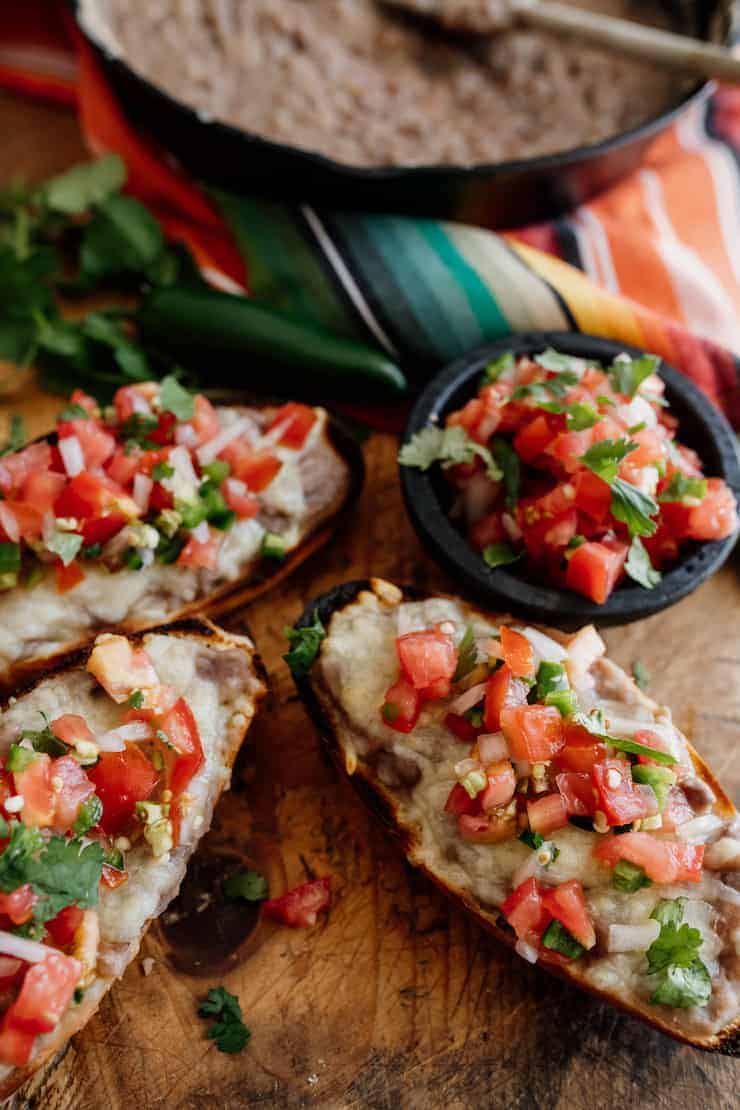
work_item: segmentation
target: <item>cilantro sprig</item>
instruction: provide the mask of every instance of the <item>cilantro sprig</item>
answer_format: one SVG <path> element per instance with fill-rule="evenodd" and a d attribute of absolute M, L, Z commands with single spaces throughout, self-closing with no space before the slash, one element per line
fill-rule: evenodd
<path fill-rule="evenodd" d="M 305 677 L 308 673 L 316 658 L 322 641 L 326 638 L 326 632 L 318 614 L 314 612 L 313 624 L 307 627 L 296 628 L 286 627 L 284 633 L 290 645 L 290 650 L 282 656 L 295 677 Z"/>
<path fill-rule="evenodd" d="M 253 902 L 265 900 L 268 896 L 269 891 L 266 879 L 256 871 L 249 869 L 243 869 L 233 873 L 223 880 L 222 889 L 226 897 L 232 900 L 242 899 Z"/>
<path fill-rule="evenodd" d="M 633 359 L 624 352 L 615 359 L 607 371 L 615 392 L 631 398 L 637 393 L 642 383 L 659 369 L 661 360 L 658 356 L 647 354 Z"/>
<path fill-rule="evenodd" d="M 208 1038 L 214 1040 L 219 1051 L 229 1054 L 235 1054 L 243 1050 L 251 1037 L 251 1032 L 242 1019 L 242 1012 L 238 998 L 221 986 L 209 989 L 206 999 L 201 1004 L 198 1010 L 200 1016 L 214 1019 L 206 1034 Z"/>
<path fill-rule="evenodd" d="M 399 452 L 398 458 L 400 465 L 418 468 L 425 471 L 437 462 L 445 469 L 458 465 L 471 463 L 476 456 L 483 460 L 487 476 L 496 482 L 504 476 L 489 449 L 471 438 L 463 427 L 455 425 L 443 429 L 434 425 L 428 425 L 415 434 L 408 443 L 404 444 Z"/>
<path fill-rule="evenodd" d="M 37 896 L 33 909 L 33 920 L 38 926 L 53 918 L 63 909 L 73 904 L 85 909 L 96 905 L 104 855 L 100 843 L 83 844 L 81 839 L 55 836 L 45 842 L 38 829 L 11 821 L 9 829 L 9 841 L 0 858 L 0 890 L 8 894 L 28 882 Z"/>
<path fill-rule="evenodd" d="M 605 439 L 595 444 L 579 459 L 586 467 L 609 485 L 611 489 L 611 511 L 614 518 L 626 524 L 631 536 L 652 536 L 658 527 L 652 518 L 658 514 L 658 506 L 654 500 L 635 486 L 618 476 L 619 464 L 625 457 L 637 448 L 637 444 L 625 438 L 618 440 Z"/>
<path fill-rule="evenodd" d="M 656 976 L 656 986 L 650 1002 L 679 1008 L 706 1005 L 711 997 L 712 986 L 709 972 L 698 954 L 702 944 L 702 936 L 699 930 L 682 922 L 686 898 L 679 898 L 672 900 L 661 900 L 650 915 L 661 926 L 659 935 L 646 952 L 649 973 Z"/>

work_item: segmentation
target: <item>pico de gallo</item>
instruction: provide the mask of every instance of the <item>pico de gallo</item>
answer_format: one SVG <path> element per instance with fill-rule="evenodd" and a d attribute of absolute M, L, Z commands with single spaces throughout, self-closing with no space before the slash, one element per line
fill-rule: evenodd
<path fill-rule="evenodd" d="M 198 727 L 188 701 L 173 687 L 161 682 L 147 652 L 119 635 L 100 636 L 87 660 L 87 670 L 111 704 L 113 727 L 96 733 L 81 714 L 66 712 L 54 717 L 41 714 L 34 728 L 18 729 L 0 765 L 0 1063 L 21 1067 L 29 1061 L 38 1035 L 52 1032 L 69 1006 L 80 1003 L 95 976 L 99 931 L 96 909 L 101 889 L 113 890 L 128 881 L 127 856 L 134 848 L 161 860 L 178 844 L 182 806 L 188 802 L 187 788 L 205 760 Z"/>
<path fill-rule="evenodd" d="M 548 350 L 531 358 L 504 354 L 486 367 L 476 396 L 446 418 L 445 428 L 429 425 L 400 450 L 400 463 L 425 469 L 438 462 L 458 495 L 452 510 L 472 545 L 491 568 L 520 563 L 534 577 L 603 604 L 625 576 L 647 589 L 654 588 L 688 542 L 718 540 L 731 536 L 739 527 L 735 495 L 721 478 L 705 477 L 699 456 L 677 440 L 678 422 L 667 405 L 657 357 L 619 355 L 610 366 Z"/>
<path fill-rule="evenodd" d="M 190 394 L 174 377 L 120 388 L 111 407 L 102 410 L 94 399 L 77 389 L 57 420 L 55 440 L 40 440 L 0 457 L 0 589 L 33 584 L 50 570 L 61 594 L 75 589 L 94 565 L 110 571 L 141 571 L 155 563 L 216 573 L 226 537 L 241 523 L 260 517 L 268 490 L 283 472 L 288 455 L 300 453 L 318 420 L 320 411 L 292 401 L 275 410 L 262 426 L 252 410 L 216 410 L 203 394 Z M 275 530 L 259 527 L 258 555 L 266 559 L 282 559 L 295 540 L 281 525 Z"/>
<path fill-rule="evenodd" d="M 478 613 L 463 624 L 461 607 L 433 599 L 434 620 L 423 623 L 420 604 L 401 605 L 397 617 L 386 603 L 373 612 L 366 598 L 348 618 L 355 636 L 366 619 L 378 622 L 362 633 L 377 644 L 378 629 L 394 621 L 413 628 L 395 636 L 396 676 L 386 691 L 368 735 L 384 755 L 384 781 L 393 782 L 393 765 L 402 768 L 398 781 L 411 785 L 412 824 L 428 823 L 432 831 L 423 853 L 428 867 L 432 850 L 455 862 L 454 885 L 461 885 L 460 869 L 493 901 L 516 939 L 516 949 L 527 961 L 562 965 L 582 963 L 594 985 L 609 985 L 617 973 L 638 985 L 637 994 L 651 1004 L 681 1009 L 709 1005 L 723 941 L 716 931 L 717 909 L 706 900 L 714 878 L 703 881 L 706 859 L 717 869 L 732 839 L 717 853 L 712 842 L 728 832 L 728 822 L 714 812 L 714 791 L 698 777 L 683 736 L 623 673 L 603 658 L 605 645 L 591 626 L 562 643 L 534 628 L 508 626 L 482 628 Z M 348 682 L 337 661 L 348 653 L 338 615 L 331 626 L 338 648 L 332 654 L 332 636 L 322 645 L 322 660 L 330 682 Z M 629 959 L 629 973 L 615 960 Z M 425 800 L 414 805 L 414 791 Z"/>

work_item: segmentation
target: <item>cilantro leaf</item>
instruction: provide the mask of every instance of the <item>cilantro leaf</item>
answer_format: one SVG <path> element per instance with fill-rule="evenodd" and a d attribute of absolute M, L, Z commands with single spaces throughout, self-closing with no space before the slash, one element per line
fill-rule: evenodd
<path fill-rule="evenodd" d="M 654 355 L 646 354 L 633 359 L 624 353 L 616 358 L 607 371 L 616 392 L 629 397 L 633 397 L 644 380 L 657 371 L 661 363 L 661 359 Z"/>
<path fill-rule="evenodd" d="M 631 452 L 637 449 L 637 444 L 624 438 L 619 440 L 606 439 L 593 444 L 580 459 L 583 464 L 604 481 L 611 485 L 617 477 L 619 463 Z"/>
<path fill-rule="evenodd" d="M 28 881 L 28 868 L 35 854 L 41 850 L 44 842 L 39 830 L 35 827 L 23 825 L 17 822 L 11 822 L 9 842 L 0 856 L 0 891 L 9 894 Z"/>
<path fill-rule="evenodd" d="M 314 620 L 312 626 L 297 628 L 286 627 L 283 632 L 290 644 L 290 650 L 282 657 L 295 677 L 303 677 L 307 675 L 317 656 L 321 642 L 326 638 L 326 632 L 316 612 L 314 612 Z"/>
<path fill-rule="evenodd" d="M 632 672 L 634 680 L 639 689 L 645 690 L 649 687 L 650 681 L 650 675 L 643 663 L 639 660 L 635 660 L 632 665 Z"/>
<path fill-rule="evenodd" d="M 712 987 L 710 975 L 704 963 L 698 957 L 687 967 L 673 965 L 665 969 L 659 983 L 650 1000 L 654 1003 L 681 1008 L 706 1005 L 711 997 Z"/>
<path fill-rule="evenodd" d="M 44 922 L 51 919 L 67 906 L 75 904 L 84 909 L 96 905 L 98 901 L 98 891 L 104 855 L 101 845 L 95 841 L 84 846 L 81 840 L 54 836 L 39 857 L 31 859 L 27 866 L 26 881 L 30 881 L 39 900 L 34 907 L 34 920 Z"/>
<path fill-rule="evenodd" d="M 44 728 L 39 730 L 23 730 L 22 735 L 22 739 L 31 741 L 34 751 L 45 753 L 53 757 L 66 754 L 67 746 L 53 733 L 47 722 Z"/>
<path fill-rule="evenodd" d="M 670 766 L 676 764 L 677 759 L 673 756 L 656 748 L 652 748 L 632 739 L 612 736 L 607 732 L 603 712 L 600 708 L 589 712 L 578 712 L 573 715 L 573 722 L 603 740 L 612 748 L 629 754 L 645 756 L 655 763 Z"/>
<path fill-rule="evenodd" d="M 49 180 L 40 190 L 40 199 L 53 211 L 68 214 L 82 214 L 120 190 L 126 180 L 126 168 L 121 158 L 115 154 L 110 154 L 98 160 L 76 165 Z"/>
<path fill-rule="evenodd" d="M 194 416 L 195 400 L 194 395 L 184 388 L 174 376 L 168 375 L 161 382 L 159 398 L 162 410 L 174 414 L 179 421 L 188 421 Z"/>
<path fill-rule="evenodd" d="M 243 1022 L 240 1004 L 237 998 L 223 987 L 209 989 L 206 999 L 201 1004 L 198 1010 L 199 1015 L 203 1017 L 214 1017 L 218 1019 L 211 1024 L 207 1031 L 207 1037 L 216 1041 L 217 1048 L 224 1053 L 235 1054 L 245 1047 L 251 1036 L 251 1032 Z"/>
<path fill-rule="evenodd" d="M 246 869 L 235 872 L 222 881 L 222 889 L 228 899 L 243 899 L 254 902 L 263 900 L 268 897 L 268 884 L 264 877 L 255 871 Z"/>
<path fill-rule="evenodd" d="M 652 919 L 656 920 L 662 925 L 672 924 L 678 927 L 682 921 L 684 908 L 686 901 L 686 897 L 679 897 L 675 899 L 661 899 L 657 904 L 650 915 Z"/>
<path fill-rule="evenodd" d="M 76 403 L 72 403 L 57 414 L 57 421 L 69 421 L 81 419 L 89 419 L 90 415 L 86 409 L 80 404 Z"/>
<path fill-rule="evenodd" d="M 697 956 L 703 942 L 700 931 L 682 922 L 686 898 L 678 898 L 673 900 L 663 899 L 658 903 L 650 916 L 661 924 L 660 933 L 646 953 L 649 973 L 657 975 L 657 986 L 650 1000 L 655 1003 L 682 1008 L 697 1005 L 706 1005 L 711 995 L 711 979 L 705 965 Z"/>
<path fill-rule="evenodd" d="M 143 705 L 145 700 L 143 691 L 140 689 L 134 689 L 127 699 L 127 705 L 134 709 L 140 709 Z"/>
<path fill-rule="evenodd" d="M 84 229 L 80 251 L 80 282 L 84 288 L 111 277 L 129 274 L 141 276 L 154 262 L 162 250 L 164 241 L 159 223 L 143 205 L 132 197 L 113 193 L 99 205 L 94 216 Z"/>
<path fill-rule="evenodd" d="M 14 414 L 11 418 L 9 434 L 6 442 L 0 450 L 0 456 L 2 456 L 18 451 L 25 445 L 26 439 L 25 423 L 22 415 L 18 414 Z"/>
<path fill-rule="evenodd" d="M 400 465 L 420 468 L 425 471 L 437 461 L 445 469 L 455 465 L 471 463 L 476 455 L 483 459 L 488 476 L 494 481 L 501 479 L 502 473 L 495 463 L 489 449 L 473 440 L 462 426 L 455 425 L 443 429 L 433 425 L 429 425 L 413 435 L 410 441 L 402 446 L 398 456 Z"/>
<path fill-rule="evenodd" d="M 687 967 L 691 965 L 696 957 L 702 942 L 701 932 L 685 923 L 677 927 L 672 921 L 661 926 L 660 934 L 647 951 L 648 966 L 651 973 L 659 972 L 669 966 Z"/>
<path fill-rule="evenodd" d="M 469 625 L 466 629 L 464 634 L 458 646 L 458 659 L 456 669 L 453 676 L 453 682 L 457 682 L 468 675 L 476 665 L 477 657 L 477 647 L 473 627 Z"/>
<path fill-rule="evenodd" d="M 577 402 L 568 405 L 557 402 L 547 402 L 539 406 L 547 411 L 559 414 L 565 414 L 569 431 L 578 431 L 587 429 L 598 423 L 602 418 L 598 411 L 589 404 Z"/>
<path fill-rule="evenodd" d="M 706 479 L 688 476 L 677 470 L 673 475 L 668 485 L 658 497 L 658 502 L 681 503 L 690 498 L 700 501 L 706 496 L 708 485 Z"/>
<path fill-rule="evenodd" d="M 483 376 L 480 385 L 491 384 L 497 381 L 503 373 L 515 367 L 516 361 L 512 352 L 505 352 L 486 366 L 483 372 Z"/>
<path fill-rule="evenodd" d="M 505 492 L 506 505 L 510 509 L 515 508 L 518 500 L 521 477 L 521 468 L 519 456 L 509 442 L 501 437 L 497 437 L 492 441 L 491 450 L 502 475 Z"/>
<path fill-rule="evenodd" d="M 536 850 L 540 848 L 544 842 L 544 838 L 540 833 L 534 832 L 530 829 L 527 829 L 519 835 L 518 839 L 533 850 Z"/>
<path fill-rule="evenodd" d="M 209 989 L 206 998 L 198 1008 L 198 1013 L 202 1016 L 220 1016 L 237 1020 L 241 1020 L 241 1008 L 237 997 L 230 993 L 223 986 Z"/>
<path fill-rule="evenodd" d="M 55 530 L 44 544 L 48 550 L 58 555 L 64 566 L 68 566 L 76 557 L 83 543 L 83 537 L 78 533 Z"/>
<path fill-rule="evenodd" d="M 611 506 L 612 515 L 618 520 L 626 524 L 631 536 L 650 536 L 654 534 L 657 528 L 656 522 L 651 518 L 658 513 L 658 507 L 654 500 L 629 482 L 617 477 L 611 484 L 612 495 Z"/>
<path fill-rule="evenodd" d="M 522 557 L 521 553 L 516 552 L 508 543 L 499 542 L 488 545 L 483 551 L 482 556 L 486 565 L 493 569 L 514 563 Z"/>
<path fill-rule="evenodd" d="M 653 567 L 650 557 L 639 536 L 635 535 L 631 544 L 625 565 L 625 571 L 637 583 L 647 589 L 652 589 L 661 581 L 662 577 L 660 571 Z"/>
<path fill-rule="evenodd" d="M 534 356 L 534 361 L 543 368 L 549 371 L 558 372 L 568 371 L 574 373 L 573 369 L 574 363 L 577 364 L 577 360 L 572 357 L 559 352 L 552 348 L 548 348 L 541 353 Z M 576 380 L 578 376 L 576 373 Z"/>
<path fill-rule="evenodd" d="M 219 1051 L 229 1054 L 235 1054 L 242 1051 L 251 1038 L 251 1032 L 243 1022 L 229 1021 L 220 1021 L 211 1025 L 207 1032 L 208 1037 L 215 1040 Z"/>

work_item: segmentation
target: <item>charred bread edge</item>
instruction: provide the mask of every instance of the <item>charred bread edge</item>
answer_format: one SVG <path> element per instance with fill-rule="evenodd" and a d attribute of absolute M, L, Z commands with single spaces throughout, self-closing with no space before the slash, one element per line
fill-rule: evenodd
<path fill-rule="evenodd" d="M 459 903 L 487 930 L 510 947 L 514 947 L 516 937 L 499 912 L 487 912 L 479 902 L 462 889 L 449 887 L 415 858 L 416 844 L 413 829 L 400 823 L 393 796 L 359 758 L 354 770 L 348 767 L 338 737 L 339 713 L 333 721 L 328 697 L 320 697 L 319 688 L 310 671 L 306 677 L 294 677 L 294 682 L 305 707 L 323 739 L 334 762 L 367 807 L 393 835 L 412 864 L 417 867 L 444 893 Z M 644 1021 L 675 1039 L 697 1048 L 735 1057 L 740 1056 L 740 1015 L 718 1034 L 705 1038 L 693 1039 L 676 1030 L 669 1024 L 596 988 L 583 978 L 564 967 L 542 964 L 544 969 L 632 1016 Z M 295 624 L 294 628 L 309 627 L 318 615 L 328 633 L 332 615 L 356 600 L 362 591 L 371 591 L 384 600 L 376 587 L 378 579 L 353 580 L 336 586 L 309 603 Z M 689 742 L 689 751 L 697 773 L 717 793 L 717 811 L 724 817 L 735 813 L 735 807 L 703 760 Z M 464 600 L 440 591 L 432 595 L 411 587 L 400 587 L 404 600 L 416 601 L 428 596 L 450 597 L 454 600 Z M 548 634 L 564 640 L 564 636 L 555 630 L 547 629 Z M 470 605 L 474 609 L 490 618 L 481 607 Z"/>
<path fill-rule="evenodd" d="M 189 618 L 126 635 L 128 639 L 140 643 L 146 635 L 160 634 L 199 639 L 204 642 L 242 651 L 248 656 L 261 685 L 254 697 L 254 711 L 241 735 L 235 740 L 226 756 L 226 764 L 231 768 L 259 708 L 259 703 L 267 692 L 267 675 L 251 636 L 227 632 L 206 619 Z M 69 1039 L 84 1027 L 97 1010 L 102 1000 L 120 976 L 107 979 L 96 975 L 94 983 L 99 989 L 89 991 L 80 1005 L 63 1016 L 51 1041 L 40 1055 L 23 1068 L 15 1068 L 0 1084 L 0 1101 L 4 1101 L 53 1058 L 64 1046 Z M 39 684 L 49 678 L 60 676 L 85 664 L 92 649 L 92 642 L 88 647 L 68 652 L 23 686 L 19 686 L 10 697 L 19 698 L 33 691 Z M 138 954 L 141 942 L 155 916 L 146 921 L 137 943 L 130 945 L 126 969 Z M 226 784 L 213 797 L 214 809 Z M 0 712 L 8 708 L 8 697 L 0 704 Z M 203 826 L 201 837 L 208 831 L 210 824 Z M 179 888 L 173 889 L 169 900 L 175 897 Z M 200 835 L 188 860 L 197 849 Z"/>
<path fill-rule="evenodd" d="M 318 526 L 317 530 L 309 533 L 285 559 L 250 583 L 238 581 L 224 585 L 207 597 L 195 600 L 174 611 L 167 622 L 168 626 L 197 614 L 220 617 L 250 602 L 290 575 L 307 559 L 328 542 L 340 522 L 345 511 L 355 502 L 361 491 L 365 475 L 364 457 L 358 442 L 330 418 L 326 430 L 329 444 L 348 466 L 349 481 L 341 499 Z M 19 687 L 31 682 L 37 673 L 46 673 L 48 669 L 64 663 L 70 653 L 81 649 L 98 635 L 107 632 L 119 632 L 130 636 L 155 626 L 134 621 L 98 626 L 90 630 L 90 634 L 55 653 L 15 664 L 4 675 L 0 675 L 0 697 L 7 697 Z M 55 432 L 41 439 L 54 440 Z"/>

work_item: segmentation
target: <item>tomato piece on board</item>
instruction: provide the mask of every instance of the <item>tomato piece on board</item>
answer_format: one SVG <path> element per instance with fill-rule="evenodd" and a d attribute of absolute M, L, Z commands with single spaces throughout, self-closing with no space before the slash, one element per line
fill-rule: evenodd
<path fill-rule="evenodd" d="M 591 773 L 592 784 L 596 792 L 596 810 L 603 812 L 609 825 L 614 826 L 629 824 L 635 820 L 656 814 L 658 810 L 655 795 L 651 788 L 642 787 L 632 780 L 630 764 L 625 759 L 609 758 L 592 766 Z"/>
<path fill-rule="evenodd" d="M 708 487 L 706 494 L 698 506 L 691 507 L 688 515 L 687 526 L 685 535 L 690 539 L 705 541 L 723 539 L 733 534 L 738 529 L 738 520 L 737 507 L 734 495 L 722 479 L 710 478 L 707 483 Z"/>
<path fill-rule="evenodd" d="M 7 916 L 14 925 L 20 925 L 28 921 L 32 914 L 33 907 L 37 900 L 30 884 L 26 883 L 9 893 L 0 893 L 0 915 Z"/>
<path fill-rule="evenodd" d="M 396 639 L 396 648 L 403 674 L 423 696 L 445 697 L 449 692 L 451 683 L 457 664 L 458 654 L 452 637 L 436 629 L 408 633 Z"/>
<path fill-rule="evenodd" d="M 566 584 L 568 588 L 589 598 L 598 604 L 602 604 L 606 601 L 621 577 L 629 549 L 626 543 L 606 540 L 602 541 L 587 541 L 574 550 L 568 560 L 566 575 Z"/>
<path fill-rule="evenodd" d="M 169 788 L 176 798 L 180 795 L 204 762 L 204 754 L 197 724 L 188 702 L 182 696 L 175 704 L 160 720 L 159 729 L 167 735 L 170 744 L 176 753 L 174 765 L 170 767 L 167 780 Z M 169 748 L 165 760 L 169 765 Z"/>
<path fill-rule="evenodd" d="M 521 633 L 504 625 L 500 631 L 500 640 L 505 664 L 515 678 L 533 678 L 535 674 L 535 664 L 534 649 L 530 641 Z"/>
<path fill-rule="evenodd" d="M 278 442 L 283 446 L 298 450 L 302 447 L 317 418 L 315 410 L 307 405 L 296 402 L 289 402 L 278 409 L 267 431 L 271 431 L 279 426 L 283 429 Z"/>
<path fill-rule="evenodd" d="M 95 788 L 81 765 L 70 754 L 54 759 L 51 769 L 51 780 L 53 784 L 55 800 L 55 812 L 54 823 L 56 827 L 65 830 L 70 829 L 76 820 L 81 804 L 95 793 Z"/>
<path fill-rule="evenodd" d="M 623 859 L 642 867 L 649 878 L 656 883 L 695 882 L 700 881 L 705 846 L 672 841 L 656 837 L 646 832 L 629 832 L 621 835 L 600 838 L 593 851 L 594 857 L 612 865 Z"/>
<path fill-rule="evenodd" d="M 564 803 L 568 815 L 592 817 L 596 807 L 591 775 L 584 771 L 567 771 L 556 775 L 556 784 Z"/>
<path fill-rule="evenodd" d="M 69 905 L 61 910 L 55 917 L 47 922 L 45 927 L 55 945 L 61 948 L 69 947 L 72 943 L 83 918 L 83 910 L 75 905 Z"/>
<path fill-rule="evenodd" d="M 23 797 L 24 804 L 20 814 L 21 821 L 28 826 L 49 827 L 54 823 L 56 798 L 51 781 L 51 759 L 46 753 L 37 753 L 35 757 L 24 770 L 13 772 L 16 793 Z"/>
<path fill-rule="evenodd" d="M 63 562 L 60 560 L 55 563 L 55 580 L 57 593 L 62 594 L 69 592 L 82 582 L 85 578 L 85 573 L 80 563 L 75 560 L 65 566 Z"/>
<path fill-rule="evenodd" d="M 102 466 L 113 454 L 116 448 L 116 439 L 95 420 L 88 418 L 83 418 L 59 422 L 57 427 L 59 443 L 69 437 L 76 437 L 81 447 L 86 467 L 93 468 Z"/>
<path fill-rule="evenodd" d="M 500 715 L 501 728 L 506 738 L 510 753 L 513 759 L 521 761 L 536 762 L 550 760 L 564 746 L 563 727 L 563 719 L 558 709 L 553 706 L 525 705 L 504 708 Z"/>
<path fill-rule="evenodd" d="M 96 678 L 113 700 L 120 704 L 127 700 L 131 693 L 135 690 L 145 691 L 159 685 L 159 678 L 144 648 L 134 648 L 124 636 L 109 634 L 98 638 L 88 659 L 86 669 Z"/>
<path fill-rule="evenodd" d="M 501 911 L 514 930 L 519 939 L 536 946 L 551 919 L 551 915 L 542 901 L 545 888 L 533 877 L 519 885 L 502 904 Z"/>
<path fill-rule="evenodd" d="M 528 692 L 528 686 L 520 680 L 514 678 L 509 668 L 504 664 L 487 680 L 484 707 L 484 724 L 487 732 L 496 732 L 500 730 L 500 716 L 503 708 L 526 704 Z"/>
<path fill-rule="evenodd" d="M 582 886 L 578 880 L 569 880 L 545 891 L 543 895 L 543 904 L 553 917 L 559 921 L 587 950 L 596 944 L 596 936 L 586 904 Z"/>
<path fill-rule="evenodd" d="M 123 752 L 102 752 L 98 761 L 89 771 L 88 775 L 103 806 L 103 811 L 100 826 L 109 836 L 116 836 L 123 832 L 133 819 L 136 803 L 147 799 L 153 791 L 159 775 L 150 761 L 135 744 L 128 744 Z"/>
<path fill-rule="evenodd" d="M 315 926 L 318 914 L 328 909 L 331 902 L 331 876 L 327 876 L 302 884 L 280 896 L 262 903 L 262 911 L 264 915 L 291 927 L 310 927 Z"/>
<path fill-rule="evenodd" d="M 0 458 L 0 491 L 7 496 L 15 490 L 20 488 L 29 474 L 49 470 L 52 463 L 52 453 L 51 446 L 45 441 L 30 444 L 19 451 L 11 453 Z"/>
<path fill-rule="evenodd" d="M 527 802 L 527 815 L 531 829 L 535 832 L 545 836 L 557 829 L 565 827 L 568 823 L 568 811 L 563 798 L 559 793 L 551 793 Z"/>
<path fill-rule="evenodd" d="M 27 971 L 19 994 L 6 1013 L 3 1024 L 13 1029 L 32 1034 L 52 1032 L 68 1005 L 82 973 L 82 964 L 76 959 L 54 951 L 40 962 L 32 965 Z"/>
<path fill-rule="evenodd" d="M 389 727 L 403 733 L 408 733 L 414 728 L 420 713 L 422 701 L 420 694 L 407 679 L 401 677 L 387 691 L 381 711 L 383 722 Z"/>
<path fill-rule="evenodd" d="M 212 570 L 217 566 L 219 553 L 223 539 L 222 535 L 215 530 L 211 529 L 208 538 L 203 541 L 197 540 L 192 534 L 178 555 L 177 564 L 182 566 Z"/>

